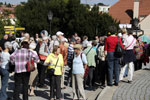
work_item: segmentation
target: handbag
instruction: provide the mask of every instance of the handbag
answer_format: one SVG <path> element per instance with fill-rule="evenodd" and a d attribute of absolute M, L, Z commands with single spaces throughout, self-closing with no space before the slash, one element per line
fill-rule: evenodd
<path fill-rule="evenodd" d="M 119 37 L 117 37 L 117 44 L 115 50 L 114 55 L 116 58 L 120 58 L 124 55 L 123 54 L 124 51 L 119 42 Z"/>
<path fill-rule="evenodd" d="M 29 51 L 28 53 L 28 62 L 27 60 L 26 68 L 27 72 L 31 72 L 35 70 L 34 60 L 32 59 L 30 59 L 29 55 Z"/>
<path fill-rule="evenodd" d="M 45 61 L 47 57 L 48 56 L 46 56 L 39 54 L 40 60 Z"/>
<path fill-rule="evenodd" d="M 56 63 L 55 68 L 52 68 L 48 69 L 48 73 L 51 75 L 54 75 L 55 69 L 57 65 L 59 60 L 59 58 L 58 58 Z"/>

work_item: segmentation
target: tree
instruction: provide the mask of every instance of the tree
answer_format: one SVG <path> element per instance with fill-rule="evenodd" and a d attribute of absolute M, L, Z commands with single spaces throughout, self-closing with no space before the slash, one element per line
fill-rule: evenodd
<path fill-rule="evenodd" d="M 0 18 L 0 39 L 1 39 L 4 33 L 4 24 L 2 20 Z"/>
<path fill-rule="evenodd" d="M 80 36 L 86 35 L 90 37 L 91 39 L 97 35 L 104 35 L 108 33 L 108 28 L 111 24 L 112 25 L 118 26 L 118 24 L 112 17 L 105 13 L 101 13 L 100 14 L 98 5 L 95 5 L 90 12 L 89 7 L 89 6 L 81 4 L 80 5 L 80 0 L 28 0 L 28 2 L 21 5 L 17 6 L 16 10 L 16 14 L 17 18 L 19 21 L 21 26 L 26 28 L 26 31 L 32 34 L 33 35 L 38 32 L 38 33 L 42 31 L 43 29 L 48 30 L 50 26 L 49 21 L 47 17 L 47 15 L 50 9 L 53 13 L 52 26 L 52 34 L 54 34 L 58 31 L 60 31 L 64 32 L 66 36 L 69 36 L 75 33 L 75 32 L 79 33 Z"/>

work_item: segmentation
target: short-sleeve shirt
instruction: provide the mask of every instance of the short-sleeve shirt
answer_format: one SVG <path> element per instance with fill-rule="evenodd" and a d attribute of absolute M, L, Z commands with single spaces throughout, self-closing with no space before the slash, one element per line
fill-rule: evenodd
<path fill-rule="evenodd" d="M 0 59 L 1 63 L 0 62 L 0 67 L 4 69 L 9 69 L 10 54 L 7 52 L 2 52 L 1 55 Z"/>
<path fill-rule="evenodd" d="M 78 56 L 74 56 L 73 62 L 73 66 L 72 73 L 75 74 L 84 74 L 84 68 L 83 64 L 87 64 L 87 62 L 86 55 L 83 53 L 79 54 Z M 81 57 L 82 54 L 82 59 Z"/>
<path fill-rule="evenodd" d="M 55 69 L 54 75 L 62 75 L 62 68 L 64 65 L 63 57 L 60 53 L 57 58 L 54 54 L 55 53 L 50 53 L 45 61 L 45 63 L 50 63 L 51 60 L 51 63 L 48 67 L 48 69 L 52 68 L 56 68 Z M 56 62 L 57 62 L 57 66 L 56 67 Z M 58 58 L 59 58 L 60 59 L 58 59 Z M 57 61 L 58 60 L 58 63 Z"/>

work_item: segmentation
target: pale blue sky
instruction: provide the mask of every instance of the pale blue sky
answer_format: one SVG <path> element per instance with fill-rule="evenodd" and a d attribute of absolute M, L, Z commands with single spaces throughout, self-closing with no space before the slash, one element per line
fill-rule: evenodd
<path fill-rule="evenodd" d="M 81 0 L 81 3 L 85 3 L 92 4 L 100 3 L 101 2 L 108 5 L 112 5 L 119 0 Z M 5 2 L 15 4 L 19 4 L 17 3 L 24 1 L 28 1 L 26 0 L 0 0 L 0 2 Z"/>

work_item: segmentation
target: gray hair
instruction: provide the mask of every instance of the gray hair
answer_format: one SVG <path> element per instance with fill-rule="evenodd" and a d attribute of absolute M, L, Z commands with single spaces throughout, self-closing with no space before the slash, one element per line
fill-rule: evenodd
<path fill-rule="evenodd" d="M 4 46 L 6 50 L 6 47 L 8 49 L 12 49 L 13 46 L 12 46 L 11 42 L 5 42 Z"/>

